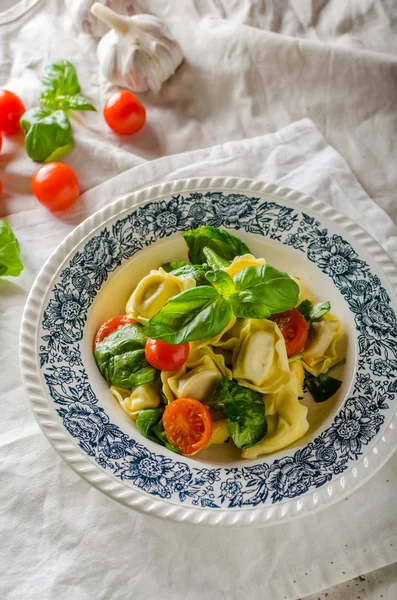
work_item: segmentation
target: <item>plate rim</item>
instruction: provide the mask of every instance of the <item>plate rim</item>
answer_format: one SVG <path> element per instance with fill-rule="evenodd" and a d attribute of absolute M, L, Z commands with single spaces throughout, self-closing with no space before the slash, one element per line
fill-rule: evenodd
<path fill-rule="evenodd" d="M 68 234 L 52 253 L 39 272 L 27 298 L 21 324 L 19 349 L 22 380 L 28 395 L 33 413 L 43 433 L 56 451 L 74 471 L 91 485 L 115 501 L 127 507 L 162 518 L 193 524 L 239 526 L 276 524 L 319 511 L 333 504 L 357 489 L 367 481 L 386 463 L 397 447 L 397 411 L 391 418 L 388 424 L 392 439 L 385 440 L 384 434 L 377 439 L 373 448 L 357 460 L 353 468 L 321 488 L 298 497 L 287 499 L 267 507 L 258 507 L 247 509 L 222 509 L 212 510 L 171 503 L 152 497 L 140 490 L 131 488 L 93 463 L 71 439 L 54 415 L 40 381 L 40 371 L 35 350 L 38 318 L 42 307 L 42 301 L 60 265 L 80 242 L 95 230 L 127 209 L 152 202 L 159 198 L 176 193 L 199 191 L 203 189 L 266 194 L 309 209 L 340 227 L 365 249 L 381 270 L 392 289 L 397 295 L 397 267 L 385 250 L 360 226 L 328 204 L 301 192 L 274 184 L 247 178 L 217 176 L 178 179 L 139 189 L 124 195 L 87 218 Z M 383 442 L 380 453 L 378 445 Z"/>

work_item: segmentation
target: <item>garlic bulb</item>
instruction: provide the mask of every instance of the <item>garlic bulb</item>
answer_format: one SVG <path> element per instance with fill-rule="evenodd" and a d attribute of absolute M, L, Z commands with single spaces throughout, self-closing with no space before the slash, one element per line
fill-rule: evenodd
<path fill-rule="evenodd" d="M 95 17 L 90 11 L 92 5 L 97 1 L 101 4 L 108 6 L 119 14 L 128 15 L 144 12 L 140 4 L 140 0 L 65 0 L 66 7 L 75 25 L 83 31 L 92 35 L 95 39 L 99 40 L 103 35 L 109 31 L 109 25 Z"/>
<path fill-rule="evenodd" d="M 126 87 L 136 92 L 142 92 L 149 89 L 155 92 L 159 91 L 162 85 L 175 71 L 183 60 L 183 54 L 180 45 L 171 35 L 166 25 L 158 18 L 152 15 L 144 14 L 128 17 L 117 14 L 107 7 L 95 2 L 91 8 L 92 14 L 113 28 L 101 39 L 97 49 L 97 55 L 102 73 L 111 82 L 122 87 Z"/>

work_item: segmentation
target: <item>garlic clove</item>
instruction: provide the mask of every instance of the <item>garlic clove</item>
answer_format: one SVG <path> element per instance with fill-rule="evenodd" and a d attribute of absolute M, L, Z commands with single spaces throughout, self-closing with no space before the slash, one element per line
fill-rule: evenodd
<path fill-rule="evenodd" d="M 92 14 L 112 28 L 101 40 L 98 46 L 97 55 L 101 70 L 106 79 L 115 84 L 139 92 L 150 90 L 158 92 L 163 84 L 175 71 L 183 60 L 183 54 L 180 45 L 171 35 L 166 25 L 159 18 L 152 15 L 144 14 L 128 17 L 116 13 L 102 4 L 94 3 L 91 9 Z"/>
<path fill-rule="evenodd" d="M 65 5 L 72 20 L 76 27 L 86 33 L 90 34 L 98 41 L 103 35 L 109 31 L 109 26 L 104 21 L 100 20 L 91 13 L 90 9 L 95 2 L 108 6 L 119 14 L 136 14 L 143 12 L 139 0 L 134 0 L 129 2 L 125 0 L 65 0 Z"/>

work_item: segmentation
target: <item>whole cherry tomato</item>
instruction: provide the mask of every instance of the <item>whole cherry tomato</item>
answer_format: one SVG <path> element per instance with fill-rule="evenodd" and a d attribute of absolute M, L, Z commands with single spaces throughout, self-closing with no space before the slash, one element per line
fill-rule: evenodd
<path fill-rule="evenodd" d="M 287 353 L 287 357 L 291 357 L 303 351 L 308 337 L 308 333 L 309 329 L 306 321 L 302 314 L 296 308 L 270 316 L 270 320 L 276 322 L 285 340 Z"/>
<path fill-rule="evenodd" d="M 171 371 L 178 369 L 185 363 L 189 355 L 190 347 L 188 342 L 180 345 L 175 345 L 164 342 L 160 340 L 155 340 L 148 338 L 145 348 L 145 353 L 146 359 L 151 365 L 160 370 Z"/>
<path fill-rule="evenodd" d="M 207 407 L 200 402 L 191 398 L 182 398 L 174 401 L 167 405 L 164 411 L 162 420 L 165 432 L 169 443 L 176 447 L 184 456 L 193 456 L 205 447 L 208 443 L 211 437 L 213 424 L 211 415 Z"/>
<path fill-rule="evenodd" d="M 12 134 L 20 130 L 20 119 L 25 111 L 25 106 L 19 97 L 15 94 L 7 90 L 0 90 L 0 130 L 6 134 Z"/>
<path fill-rule="evenodd" d="M 130 135 L 139 131 L 144 125 L 146 121 L 146 110 L 138 98 L 130 92 L 124 90 L 120 90 L 112 95 L 105 104 L 103 111 L 105 120 L 110 128 L 116 133 L 120 135 Z"/>
<path fill-rule="evenodd" d="M 68 166 L 62 163 L 53 162 L 44 165 L 37 170 L 32 179 L 32 188 L 33 192 L 39 201 L 51 211 L 58 211 L 66 209 L 74 204 L 80 194 L 80 189 L 78 180 L 73 170 Z"/>

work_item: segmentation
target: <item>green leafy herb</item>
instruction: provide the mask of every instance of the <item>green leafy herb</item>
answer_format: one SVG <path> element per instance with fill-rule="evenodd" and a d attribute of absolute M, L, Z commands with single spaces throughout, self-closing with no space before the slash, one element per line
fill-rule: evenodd
<path fill-rule="evenodd" d="M 229 381 L 227 377 L 223 377 L 213 392 L 213 401 L 209 406 L 217 409 L 223 412 L 227 419 L 227 423 L 230 434 L 235 444 L 239 448 L 247 448 L 258 443 L 265 437 L 267 430 L 267 424 L 265 416 L 265 406 L 261 397 L 257 392 L 241 386 L 233 380 Z"/>
<path fill-rule="evenodd" d="M 234 293 L 235 289 L 235 285 L 232 278 L 224 271 L 220 270 L 207 272 L 206 274 L 206 278 L 215 288 L 221 295 L 227 298 Z"/>
<path fill-rule="evenodd" d="M 226 267 L 230 265 L 230 261 L 223 258 L 219 255 L 213 250 L 209 247 L 203 247 L 203 253 L 206 259 L 208 266 L 214 269 L 222 269 L 222 267 Z"/>
<path fill-rule="evenodd" d="M 48 108 L 52 111 L 59 109 L 66 110 L 85 110 L 96 111 L 94 107 L 87 99 L 80 95 L 80 87 L 76 71 L 73 65 L 69 61 L 61 60 L 47 66 L 43 78 L 43 86 L 40 99 L 42 105 Z"/>
<path fill-rule="evenodd" d="M 343 359 L 328 369 L 328 370 L 325 374 L 321 374 L 316 377 L 308 375 L 305 380 L 305 385 L 312 395 L 314 400 L 318 403 L 323 402 L 331 398 L 339 389 L 342 384 L 341 381 L 328 375 L 331 372 L 345 364 L 346 359 Z"/>
<path fill-rule="evenodd" d="M 25 147 L 28 154 L 32 159 L 38 162 L 49 162 L 57 159 L 69 152 L 72 147 L 72 132 L 70 122 L 66 113 L 60 109 L 52 113 L 49 109 L 36 107 L 31 109 L 24 114 L 21 120 L 21 126 L 26 134 L 25 141 Z"/>
<path fill-rule="evenodd" d="M 313 305 L 313 303 L 309 300 L 304 300 L 296 307 L 301 313 L 310 326 L 311 323 L 319 320 L 326 314 L 330 311 L 331 305 L 329 301 L 324 302 Z"/>
<path fill-rule="evenodd" d="M 303 353 L 301 353 L 293 356 L 288 359 L 289 364 L 290 364 L 299 360 L 303 358 Z"/>
<path fill-rule="evenodd" d="M 23 269 L 23 265 L 20 259 L 20 251 L 19 244 L 8 222 L 4 220 L 0 220 L 0 276 L 13 276 L 15 277 L 19 275 Z"/>
<path fill-rule="evenodd" d="M 169 443 L 165 433 L 162 421 L 162 418 L 164 410 L 162 407 L 157 409 L 144 409 L 139 412 L 136 419 L 136 425 L 139 432 L 146 438 L 158 443 L 159 442 L 173 452 L 180 454 L 179 450 L 171 444 Z"/>
<path fill-rule="evenodd" d="M 137 323 L 127 325 L 115 331 L 105 338 L 95 346 L 94 355 L 99 369 L 102 375 L 113 385 L 124 388 L 129 388 L 138 386 L 156 380 L 159 372 L 146 361 L 145 352 L 146 337 L 143 331 L 143 326 Z"/>
<path fill-rule="evenodd" d="M 169 262 L 162 265 L 161 268 L 167 272 L 168 273 L 173 272 L 171 271 L 177 270 L 183 267 L 190 266 L 194 266 L 189 263 L 185 261 L 172 261 L 174 262 Z"/>
<path fill-rule="evenodd" d="M 190 341 L 210 338 L 220 333 L 228 324 L 232 315 L 232 311 L 228 301 L 224 298 L 212 287 L 202 286 L 185 291 L 170 299 L 162 309 L 145 324 L 145 332 L 148 337 L 161 340 L 173 344 L 180 344 Z"/>
<path fill-rule="evenodd" d="M 285 311 L 295 306 L 299 295 L 299 286 L 285 273 L 281 272 L 267 264 L 259 267 L 252 266 L 248 267 L 237 273 L 233 279 L 236 287 L 236 292 L 229 299 L 236 317 L 247 318 L 266 318 L 273 314 Z"/>
<path fill-rule="evenodd" d="M 189 249 L 189 260 L 194 264 L 201 264 L 206 262 L 206 258 L 203 249 L 208 247 L 216 252 L 220 257 L 230 261 L 237 256 L 250 253 L 249 248 L 240 239 L 224 230 L 209 226 L 202 226 L 197 229 L 186 232 L 183 235 Z"/>
<path fill-rule="evenodd" d="M 187 264 L 171 271 L 170 273 L 176 277 L 180 278 L 191 277 L 196 280 L 196 286 L 208 285 L 208 282 L 206 278 L 206 273 L 210 271 L 210 267 L 203 265 L 193 265 Z"/>

